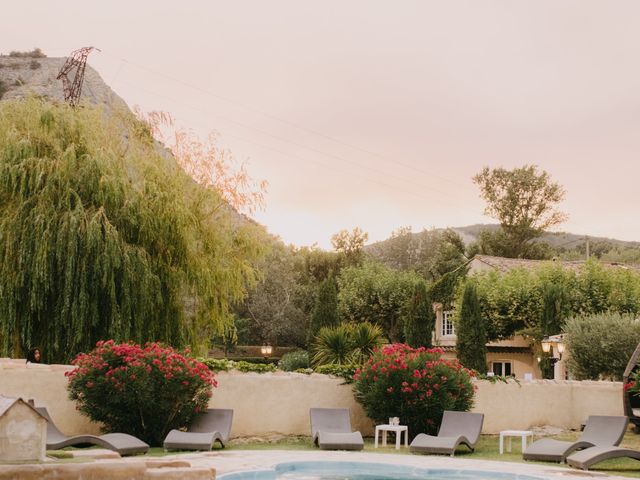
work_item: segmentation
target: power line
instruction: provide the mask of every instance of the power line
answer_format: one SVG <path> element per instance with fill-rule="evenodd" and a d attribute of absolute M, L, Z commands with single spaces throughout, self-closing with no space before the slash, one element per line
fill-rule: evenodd
<path fill-rule="evenodd" d="M 234 134 L 225 133 L 225 135 L 262 148 L 273 151 L 281 155 L 300 161 L 308 161 L 332 170 L 345 173 L 349 175 L 354 175 L 353 172 L 343 169 L 337 168 L 333 165 L 309 158 L 303 159 L 272 146 L 263 144 Z M 120 81 L 129 86 L 150 94 L 176 103 L 198 112 L 219 117 L 232 122 L 237 123 L 245 128 L 254 129 L 251 127 L 200 108 L 189 105 L 162 94 L 148 90 L 139 86 L 126 81 Z M 448 201 L 442 202 L 442 197 L 431 197 L 415 192 L 411 190 L 403 189 L 402 192 L 424 200 L 433 201 L 434 198 L 441 202 L 449 205 L 455 208 L 464 208 L 460 205 L 456 205 Z M 356 174 L 359 178 L 391 189 L 395 192 L 398 192 L 398 187 L 381 181 L 376 179 Z M 395 176 L 404 183 L 405 179 Z M 355 163 L 355 165 L 362 168 L 361 164 Z M 346 159 L 343 159 L 349 163 L 353 163 Z"/>
<path fill-rule="evenodd" d="M 421 188 L 423 187 L 421 184 L 387 172 L 367 166 L 344 157 L 322 151 L 313 147 L 308 147 L 299 143 L 246 124 L 201 108 L 192 106 L 165 95 L 143 88 L 138 85 L 126 81 L 120 80 L 123 83 L 131 87 L 150 94 L 173 102 L 208 115 L 214 116 L 247 129 L 252 130 L 275 139 L 315 153 L 357 166 L 359 168 L 377 172 L 387 177 L 391 177 L 402 182 L 408 182 Z M 450 192 L 440 191 L 444 196 L 427 196 L 413 192 L 408 192 L 415 196 L 431 201 L 435 198 L 440 202 L 461 210 L 465 207 L 459 204 L 455 204 L 451 202 Z M 253 144 L 299 160 L 302 160 L 298 157 L 294 157 L 279 150 L 244 138 L 225 133 L 225 134 L 236 138 L 244 142 Z M 397 187 L 369 178 L 360 175 L 361 178 L 397 190 Z M 336 168 L 332 165 L 315 161 L 323 166 L 335 169 Z M 353 175 L 352 173 L 342 169 L 341 171 Z M 432 190 L 436 190 L 432 186 Z M 443 202 L 443 198 L 447 200 Z"/>
<path fill-rule="evenodd" d="M 137 68 L 148 72 L 154 75 L 162 77 L 217 99 L 242 108 L 279 122 L 344 146 L 381 159 L 387 162 L 396 164 L 413 171 L 436 178 L 457 186 L 463 186 L 462 184 L 432 172 L 421 169 L 407 163 L 392 159 L 380 154 L 364 148 L 344 141 L 331 136 L 324 133 L 296 123 L 235 100 L 220 95 L 209 91 L 201 87 L 189 83 L 160 71 L 151 68 L 114 55 L 109 55 Z"/>

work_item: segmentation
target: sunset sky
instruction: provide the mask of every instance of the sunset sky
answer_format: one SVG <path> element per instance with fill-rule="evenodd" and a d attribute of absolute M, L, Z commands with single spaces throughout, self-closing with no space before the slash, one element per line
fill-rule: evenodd
<path fill-rule="evenodd" d="M 107 2 L 23 0 L 2 6 L 1 53 L 39 47 L 49 56 L 64 56 L 83 45 L 101 48 L 88 61 L 130 106 L 171 112 L 180 124 L 202 134 L 218 131 L 220 145 L 230 149 L 239 161 L 247 161 L 251 176 L 269 181 L 266 206 L 255 218 L 288 243 L 329 247 L 331 234 L 358 226 L 369 233 L 371 241 L 384 239 L 400 226 L 412 226 L 414 230 L 492 222 L 483 213 L 484 204 L 470 178 L 485 166 L 513 167 L 536 163 L 566 188 L 567 195 L 561 207 L 570 217 L 560 230 L 640 241 L 640 161 L 640 2 L 611 0 L 442 1 L 283 1 L 111 1 Z"/>

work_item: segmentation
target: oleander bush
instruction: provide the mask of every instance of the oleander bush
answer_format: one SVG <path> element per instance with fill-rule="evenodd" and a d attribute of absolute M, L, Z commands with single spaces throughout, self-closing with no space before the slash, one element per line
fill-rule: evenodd
<path fill-rule="evenodd" d="M 81 352 L 71 363 L 77 368 L 65 374 L 69 379 L 68 390 L 70 399 L 76 401 L 78 410 L 95 422 L 102 423 L 106 432 L 119 432 L 132 434 L 153 446 L 160 446 L 170 429 L 187 427 L 199 412 L 206 410 L 213 388 L 217 386 L 214 375 L 206 365 L 189 356 L 186 350 L 181 352 L 157 343 L 148 343 L 143 346 L 132 343 L 117 344 L 112 340 L 98 342 L 94 350 L 86 354 Z"/>
<path fill-rule="evenodd" d="M 474 388 L 472 380 L 475 373 L 463 367 L 456 359 L 442 359 L 443 350 L 438 348 L 427 349 L 423 347 L 414 349 L 405 344 L 388 345 L 377 351 L 373 355 L 354 375 L 354 391 L 357 399 L 362 405 L 367 415 L 377 423 L 387 423 L 389 417 L 399 417 L 402 424 L 408 426 L 410 435 L 414 436 L 420 433 L 437 434 L 444 410 L 467 411 L 473 406 Z"/>

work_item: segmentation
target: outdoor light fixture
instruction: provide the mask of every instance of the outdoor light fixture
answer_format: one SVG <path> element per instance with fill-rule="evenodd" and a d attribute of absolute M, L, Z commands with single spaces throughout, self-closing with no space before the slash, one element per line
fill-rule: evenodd
<path fill-rule="evenodd" d="M 261 348 L 261 352 L 263 356 L 267 356 L 272 354 L 272 346 L 270 345 L 263 345 Z"/>
<path fill-rule="evenodd" d="M 548 337 L 544 337 L 541 342 L 541 346 L 544 353 L 549 353 L 550 351 L 554 355 L 553 346 L 557 347 L 558 357 L 553 357 L 550 359 L 552 363 L 554 363 L 562 359 L 562 355 L 565 350 L 565 345 L 563 341 L 563 334 Z"/>

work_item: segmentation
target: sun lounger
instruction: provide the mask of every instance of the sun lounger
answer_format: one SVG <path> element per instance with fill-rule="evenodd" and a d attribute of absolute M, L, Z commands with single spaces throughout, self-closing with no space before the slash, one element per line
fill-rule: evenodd
<path fill-rule="evenodd" d="M 145 453 L 149 450 L 149 445 L 141 440 L 131 435 L 122 433 L 111 433 L 98 436 L 88 435 L 68 436 L 64 434 L 57 428 L 45 407 L 36 407 L 36 409 L 43 417 L 47 419 L 47 435 L 46 446 L 47 450 L 58 450 L 67 447 L 76 447 L 80 448 L 93 446 L 97 446 L 115 451 L 121 455 L 129 455 Z"/>
<path fill-rule="evenodd" d="M 614 458 L 620 458 L 625 457 L 640 460 L 640 451 L 613 446 L 595 446 L 576 452 L 575 452 L 566 458 L 566 462 L 571 466 L 580 469 L 587 470 L 593 465 L 602 461 Z"/>
<path fill-rule="evenodd" d="M 421 433 L 416 436 L 411 443 L 409 448 L 412 453 L 448 454 L 453 456 L 457 447 L 462 444 L 466 445 L 471 451 L 473 451 L 481 433 L 484 418 L 484 414 L 467 412 L 449 411 L 445 411 L 443 415 L 442 422 L 437 436 L 433 436 Z"/>
<path fill-rule="evenodd" d="M 621 442 L 628 424 L 628 418 L 624 416 L 590 416 L 587 421 L 583 432 L 579 438 L 574 442 L 566 441 L 561 441 L 547 438 L 539 440 L 530 445 L 523 453 L 523 459 L 528 460 L 563 462 L 574 451 L 596 446 L 601 446 L 605 447 L 616 446 Z"/>
<path fill-rule="evenodd" d="M 171 430 L 165 439 L 163 445 L 166 450 L 211 450 L 217 440 L 224 449 L 225 444 L 229 439 L 233 416 L 233 409 L 208 409 L 206 412 L 198 416 L 187 431 L 175 430 Z"/>
<path fill-rule="evenodd" d="M 310 408 L 311 432 L 314 444 L 323 450 L 362 450 L 364 447 L 363 437 L 359 431 L 352 431 L 349 409 L 345 408 Z"/>

